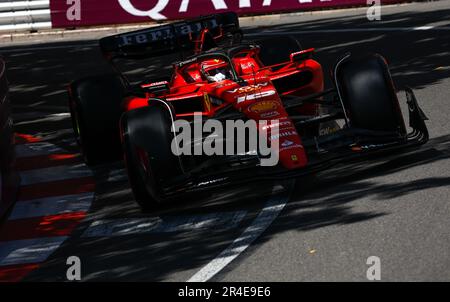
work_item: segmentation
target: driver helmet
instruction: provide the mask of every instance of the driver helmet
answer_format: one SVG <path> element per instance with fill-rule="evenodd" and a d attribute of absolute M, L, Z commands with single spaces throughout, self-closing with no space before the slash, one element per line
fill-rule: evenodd
<path fill-rule="evenodd" d="M 227 62 L 224 61 L 219 59 L 214 59 L 212 60 L 208 60 L 201 63 L 201 69 L 202 73 L 206 76 L 207 80 L 211 82 L 219 82 L 231 78 L 231 73 L 230 68 Z"/>

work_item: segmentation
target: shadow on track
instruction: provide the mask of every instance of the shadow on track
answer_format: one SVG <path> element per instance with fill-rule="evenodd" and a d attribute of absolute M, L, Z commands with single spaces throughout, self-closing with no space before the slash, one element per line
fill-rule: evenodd
<path fill-rule="evenodd" d="M 80 230 L 56 252 L 43 268 L 29 276 L 28 280 L 65 280 L 66 257 L 78 254 L 82 259 L 84 280 L 148 280 L 159 281 L 171 279 L 186 280 L 201 266 L 218 254 L 234 239 L 242 233 L 241 229 L 223 231 L 219 230 L 143 235 L 124 236 L 119 238 L 101 238 L 83 239 L 79 237 L 88 223 L 100 218 L 143 217 L 134 202 L 126 180 L 109 181 L 116 171 L 121 169 L 121 163 L 101 169 L 96 172 L 98 190 L 97 197 L 89 217 Z M 255 243 L 255 248 L 277 234 L 288 230 L 307 231 L 327 226 L 357 223 L 390 214 L 385 212 L 355 212 L 352 203 L 363 196 L 375 196 L 375 200 L 395 202 L 395 198 L 412 193 L 450 185 L 450 177 L 435 177 L 418 179 L 410 182 L 386 183 L 377 183 L 373 178 L 414 168 L 449 158 L 450 135 L 444 135 L 433 139 L 421 149 L 402 154 L 395 154 L 386 159 L 359 163 L 343 167 L 337 167 L 308 180 L 301 180 L 283 216 L 279 218 L 274 226 Z M 408 85 L 413 88 L 420 89 L 450 77 L 450 69 L 439 69 L 443 62 L 450 62 L 450 31 L 428 31 L 424 32 L 380 32 L 325 34 L 317 33 L 297 35 L 304 47 L 316 47 L 318 51 L 316 57 L 327 72 L 339 55 L 348 50 L 358 52 L 380 52 L 388 58 L 398 89 Z M 96 47 L 77 42 L 75 47 L 39 51 L 13 52 L 9 50 L 0 50 L 7 57 L 9 68 L 8 73 L 12 86 L 12 99 L 17 113 L 41 111 L 45 114 L 68 111 L 65 88 L 69 82 L 79 77 L 112 71 Z M 243 209 L 255 212 L 261 205 L 263 192 L 249 187 L 242 191 L 237 189 L 221 195 L 205 204 L 203 200 L 193 200 L 187 208 L 180 205 L 157 214 L 176 215 Z M 312 23 L 300 22 L 264 28 L 285 32 L 310 29 L 371 27 L 377 25 L 360 16 L 356 18 L 330 18 Z M 53 135 L 51 142 L 76 151 L 76 147 L 66 145 L 60 141 L 71 137 L 69 118 L 25 124 L 18 126 L 20 132 Z M 396 27 L 450 20 L 450 10 L 443 10 L 435 12 L 415 13 L 408 12 L 390 15 L 389 27 Z M 131 74 L 144 74 L 147 78 L 168 62 L 158 62 L 148 66 L 126 65 Z M 253 212 L 241 223 L 244 227 L 255 217 Z M 74 41 L 55 45 L 60 46 L 74 45 Z"/>
<path fill-rule="evenodd" d="M 302 232 L 333 225 L 338 225 L 358 223 L 390 214 L 386 212 L 355 212 L 353 202 L 365 196 L 375 196 L 375 200 L 395 202 L 395 198 L 409 194 L 419 190 L 424 191 L 431 189 L 450 185 L 450 177 L 417 179 L 411 182 L 390 183 L 386 184 L 366 179 L 392 174 L 450 158 L 450 134 L 432 140 L 423 148 L 405 153 L 394 153 L 383 159 L 377 158 L 348 165 L 338 166 L 315 177 L 297 181 L 298 186 L 282 216 L 278 218 L 276 223 L 255 242 L 251 249 L 256 249 L 262 244 L 278 234 L 291 230 Z M 242 229 L 197 231 L 146 235 L 132 235 L 113 238 L 80 238 L 83 227 L 63 247 L 56 252 L 46 266 L 30 276 L 27 280 L 64 280 L 66 255 L 79 255 L 82 259 L 84 270 L 84 280 L 160 281 L 167 280 L 187 280 L 198 268 L 205 264 L 226 247 L 241 234 Z M 173 215 L 200 212 L 229 211 L 241 209 L 257 208 L 261 203 L 261 195 L 256 198 L 242 199 L 245 193 L 241 190 L 230 190 L 225 202 L 218 202 L 220 198 L 211 203 L 199 200 L 187 208 L 176 207 L 161 214 Z M 125 183 L 115 191 L 110 191 L 104 202 L 104 210 L 115 212 L 112 216 L 123 217 L 137 212 L 135 206 L 130 206 L 128 214 L 125 205 L 133 201 L 130 193 L 121 192 L 123 199 L 114 206 L 110 203 L 116 203 L 112 197 L 123 190 L 127 191 Z M 87 221 L 94 221 L 102 205 L 89 216 Z M 255 218 L 251 214 L 242 224 L 244 228 Z"/>
<path fill-rule="evenodd" d="M 325 67 L 325 71 L 329 70 L 338 57 L 348 51 L 357 54 L 372 52 L 379 52 L 387 57 L 397 88 L 403 90 L 406 85 L 414 89 L 421 89 L 428 85 L 437 83 L 442 79 L 450 77 L 450 68 L 439 69 L 450 61 L 450 30 L 404 31 L 386 31 L 314 33 L 314 30 L 335 29 L 346 29 L 396 27 L 404 27 L 409 28 L 417 26 L 425 26 L 431 23 L 435 24 L 440 22 L 439 26 L 450 26 L 450 9 L 444 9 L 439 11 L 423 12 L 406 12 L 383 15 L 382 22 L 369 22 L 364 11 L 360 15 L 348 17 L 324 18 L 324 20 L 302 21 L 302 16 L 298 16 L 298 22 L 253 29 L 249 32 L 263 34 L 267 31 L 275 31 L 280 34 L 298 31 L 311 31 L 311 33 L 302 33 L 295 35 L 299 40 L 304 48 L 316 47 L 318 60 Z"/>

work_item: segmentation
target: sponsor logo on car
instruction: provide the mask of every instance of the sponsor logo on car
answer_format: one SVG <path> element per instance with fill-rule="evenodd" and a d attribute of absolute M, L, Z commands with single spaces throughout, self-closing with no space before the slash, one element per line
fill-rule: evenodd
<path fill-rule="evenodd" d="M 153 88 L 151 89 L 165 88 L 169 89 L 169 82 L 165 81 L 158 81 L 160 82 L 156 82 L 142 85 L 141 87 L 144 88 Z"/>
<path fill-rule="evenodd" d="M 209 112 L 211 109 L 211 101 L 209 96 L 208 93 L 205 92 L 204 95 L 204 102 L 206 111 Z"/>
<path fill-rule="evenodd" d="M 238 97 L 237 99 L 237 103 L 241 103 L 245 101 L 257 99 L 267 98 L 265 97 L 271 96 L 276 94 L 275 90 L 267 90 L 269 91 L 256 92 L 258 93 L 243 95 Z"/>
<path fill-rule="evenodd" d="M 262 113 L 270 111 L 273 111 L 277 109 L 279 105 L 278 102 L 272 101 L 262 101 L 255 104 L 254 104 L 249 107 L 249 111 L 253 112 L 254 113 Z"/>
<path fill-rule="evenodd" d="M 170 83 L 167 81 L 161 81 L 157 82 L 151 83 L 147 86 L 150 87 L 163 85 L 167 85 Z"/>
<path fill-rule="evenodd" d="M 294 136 L 294 135 L 298 135 L 296 131 L 294 130 L 290 130 L 288 131 L 278 133 L 280 134 L 273 135 L 269 138 L 272 140 L 277 140 L 283 137 Z"/>
<path fill-rule="evenodd" d="M 119 46 L 123 46 L 141 44 L 147 44 L 152 42 L 170 39 L 174 39 L 176 36 L 183 35 L 189 35 L 195 33 L 199 33 L 204 28 L 204 24 L 201 22 L 194 23 L 189 23 L 183 24 L 176 26 L 174 31 L 173 26 L 168 26 L 160 28 L 157 30 L 145 30 L 137 33 L 125 34 L 120 36 Z M 217 20 L 213 19 L 207 21 L 207 28 L 212 29 L 219 27 Z"/>
<path fill-rule="evenodd" d="M 292 127 L 292 123 L 289 121 L 282 121 L 277 123 L 273 122 L 269 125 L 265 126 L 264 125 L 262 129 L 265 130 L 270 129 L 274 127 L 279 127 L 279 129 L 283 129 L 287 127 L 284 126 L 290 126 L 287 128 L 291 128 Z"/>
<path fill-rule="evenodd" d="M 215 88 L 218 89 L 230 86 L 234 86 L 236 83 L 232 81 L 227 81 L 229 82 L 223 81 L 225 82 L 215 83 Z"/>
<path fill-rule="evenodd" d="M 228 91 L 230 93 L 251 93 L 260 89 L 267 86 L 270 83 L 268 82 L 263 82 L 265 83 L 260 83 L 256 85 L 251 85 L 243 87 L 238 88 Z"/>
<path fill-rule="evenodd" d="M 242 69 L 251 69 L 255 67 L 253 63 L 251 62 L 247 62 L 249 63 L 242 63 L 241 66 Z"/>
<path fill-rule="evenodd" d="M 299 148 L 303 148 L 303 146 L 294 142 L 287 140 L 281 144 L 280 147 L 280 151 L 283 151 L 291 149 Z"/>
<path fill-rule="evenodd" d="M 268 112 L 265 112 L 260 115 L 261 118 L 271 118 L 279 116 L 281 114 L 277 111 L 272 111 Z"/>
<path fill-rule="evenodd" d="M 283 147 L 288 147 L 296 143 L 293 142 L 288 140 L 287 140 L 280 145 Z"/>
<path fill-rule="evenodd" d="M 340 130 L 339 126 L 335 125 L 337 126 L 327 126 L 319 129 L 319 136 L 322 136 L 332 134 Z"/>

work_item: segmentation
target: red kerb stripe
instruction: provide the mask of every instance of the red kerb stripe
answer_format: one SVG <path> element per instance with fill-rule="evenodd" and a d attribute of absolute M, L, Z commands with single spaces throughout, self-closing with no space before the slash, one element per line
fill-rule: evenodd
<path fill-rule="evenodd" d="M 32 271 L 38 268 L 40 264 L 21 264 L 19 265 L 15 265 L 0 267 L 0 282 L 17 282 L 21 280 Z"/>
<path fill-rule="evenodd" d="M 47 197 L 52 197 L 62 195 L 71 195 L 78 194 L 95 191 L 95 180 L 91 177 L 86 177 L 82 178 L 73 179 L 57 181 L 46 183 L 42 183 L 31 185 L 21 187 L 19 195 L 19 200 L 29 200 L 42 198 Z"/>
<path fill-rule="evenodd" d="M 38 169 L 63 165 L 78 163 L 83 162 L 79 154 L 50 154 L 48 155 L 35 156 L 31 157 L 19 158 L 16 163 L 17 170 L 22 171 L 29 170 Z"/>
<path fill-rule="evenodd" d="M 16 133 L 15 136 L 15 143 L 18 144 L 34 143 L 42 141 L 41 140 L 41 139 L 31 135 Z"/>
<path fill-rule="evenodd" d="M 86 212 L 76 212 L 72 213 L 68 213 L 48 216 L 23 219 L 8 221 L 5 222 L 0 230 L 0 241 L 9 241 L 44 237 L 65 236 L 69 235 L 86 215 Z"/>

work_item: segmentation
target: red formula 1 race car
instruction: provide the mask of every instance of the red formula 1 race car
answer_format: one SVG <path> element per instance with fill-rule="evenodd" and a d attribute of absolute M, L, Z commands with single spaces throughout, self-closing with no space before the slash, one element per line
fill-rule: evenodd
<path fill-rule="evenodd" d="M 332 71 L 334 87 L 325 90 L 321 64 L 312 59 L 314 49 L 302 49 L 297 41 L 290 37 L 281 37 L 252 42 L 244 42 L 237 15 L 233 13 L 226 13 L 103 38 L 100 42 L 101 51 L 113 64 L 122 58 L 135 60 L 153 58 L 156 65 L 164 54 L 181 54 L 182 59 L 174 63 L 171 76 L 167 78 L 156 78 L 133 84 L 122 72 L 112 75 L 91 77 L 76 81 L 70 85 L 70 106 L 75 134 L 88 164 L 96 164 L 124 156 L 130 182 L 135 198 L 144 210 L 152 210 L 162 202 L 190 193 L 231 184 L 242 184 L 250 181 L 292 178 L 324 169 L 333 164 L 354 159 L 368 154 L 422 144 L 428 140 L 425 115 L 419 107 L 412 91 L 407 89 L 410 125 L 413 131 L 408 134 L 387 64 L 383 57 L 376 54 L 357 57 L 348 54 L 338 59 Z M 246 147 L 244 151 L 226 155 L 180 154 L 174 151 L 179 146 L 175 124 L 181 120 L 194 128 L 200 115 L 202 125 L 214 120 L 224 125 L 230 121 L 269 121 L 265 127 L 259 127 L 257 131 L 268 131 L 270 135 L 264 136 L 272 145 L 276 142 L 279 161 L 276 165 L 266 166 L 261 164 L 263 158 L 259 151 Z M 212 134 L 222 137 L 220 143 L 237 143 L 235 136 L 219 135 L 210 129 L 209 133 L 194 138 L 186 144 L 192 149 L 210 139 Z M 278 132 L 271 132 L 272 125 L 276 125 Z"/>

